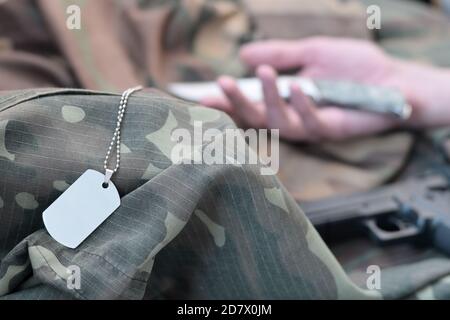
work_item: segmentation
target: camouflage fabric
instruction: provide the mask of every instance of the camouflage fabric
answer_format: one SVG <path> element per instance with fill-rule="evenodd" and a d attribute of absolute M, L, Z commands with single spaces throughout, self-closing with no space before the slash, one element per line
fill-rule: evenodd
<path fill-rule="evenodd" d="M 69 89 L 11 92 L 2 96 L 0 111 L 0 294 L 5 298 L 352 298 L 380 297 L 377 292 L 362 291 L 353 285 L 277 179 L 255 175 L 256 168 L 171 166 L 164 154 L 167 149 L 167 134 L 151 136 L 152 131 L 163 133 L 178 126 L 189 126 L 191 118 L 210 119 L 210 125 L 222 129 L 232 125 L 225 116 L 202 115 L 207 111 L 165 96 L 139 94 L 135 96 L 126 120 L 140 124 L 124 129 L 124 153 L 121 171 L 115 178 L 125 205 L 77 251 L 68 250 L 55 243 L 42 229 L 41 211 L 87 168 L 100 169 L 113 126 L 118 95 Z M 0 89 L 17 89 L 53 86 L 107 90 L 115 92 L 139 83 L 163 87 L 168 80 L 212 80 L 217 74 L 224 73 L 239 76 L 245 72 L 236 60 L 239 44 L 261 35 L 264 11 L 248 16 L 238 1 L 97 1 L 9 0 L 0 3 Z M 393 133 L 378 137 L 312 147 L 285 144 L 281 146 L 281 180 L 297 199 L 312 199 L 336 193 L 349 192 L 380 184 L 396 175 L 407 157 L 413 140 L 409 133 Z M 435 297 L 444 297 L 440 278 L 446 277 L 445 260 L 441 272 L 430 273 L 414 263 L 410 278 L 391 282 L 402 289 L 382 291 L 383 298 L 412 298 L 417 291 L 432 289 Z M 420 45 L 412 34 L 406 50 L 401 50 L 403 37 L 387 37 L 385 32 L 380 43 L 393 54 L 445 65 L 444 47 L 425 52 L 427 43 L 439 43 L 437 39 Z M 392 31 L 400 30 L 406 15 L 408 23 L 417 23 L 417 17 L 392 0 L 383 3 L 383 13 L 390 12 Z M 65 25 L 66 9 L 69 4 L 78 4 L 82 9 L 82 30 L 68 30 Z M 335 28 L 342 27 L 341 36 L 358 34 L 344 22 L 351 17 L 353 26 L 362 12 L 352 1 L 352 16 L 341 13 Z M 68 290 L 66 267 L 77 264 L 82 270 L 82 290 Z M 359 265 L 366 267 L 370 261 L 379 262 L 382 257 L 366 250 L 360 250 Z M 352 269 L 349 246 L 335 253 L 347 271 Z M 323 19 L 310 31 L 312 35 L 322 29 Z M 284 31 L 280 25 L 270 31 L 281 36 Z M 419 6 L 420 16 L 433 19 Z M 137 215 L 136 220 L 129 219 L 130 213 Z"/>
<path fill-rule="evenodd" d="M 218 1 L 190 1 L 186 0 L 160 1 L 114 1 L 108 0 L 88 1 L 18 0 L 14 1 L 1 1 L 0 6 L 0 70 L 11 76 L 11 81 L 1 81 L 0 86 L 3 90 L 37 86 L 55 85 L 64 87 L 79 86 L 90 89 L 122 90 L 137 83 L 162 86 L 169 80 L 210 79 L 223 72 L 239 76 L 244 71 L 236 59 L 239 44 L 250 37 L 250 21 L 239 5 L 232 0 Z M 81 11 L 81 29 L 68 29 L 66 23 L 69 16 L 65 10 L 71 5 L 78 5 Z"/>
<path fill-rule="evenodd" d="M 446 300 L 450 299 L 450 288 L 449 284 L 450 262 L 449 258 L 441 256 L 429 257 L 424 260 L 383 269 L 381 275 L 380 292 L 385 299 L 408 299 L 431 300 Z M 351 274 L 351 279 L 360 286 L 366 286 L 367 273 L 363 272 L 360 272 Z M 373 250 L 368 253 L 374 253 Z"/>
<path fill-rule="evenodd" d="M 399 57 L 436 65 L 444 67 L 450 67 L 450 33 L 449 35 L 450 23 L 448 17 L 438 10 L 424 3 L 418 1 L 398 0 L 360 0 L 365 6 L 372 5 L 378 5 L 381 10 L 381 29 L 376 31 L 377 39 L 380 45 L 391 54 Z"/>
<path fill-rule="evenodd" d="M 298 201 L 305 200 L 314 200 L 339 194 L 344 194 L 366 189 L 382 184 L 391 179 L 397 174 L 407 160 L 414 140 L 411 134 L 403 132 L 395 132 L 372 137 L 361 138 L 335 143 L 322 143 L 318 145 L 298 145 L 286 143 L 280 143 L 280 170 L 278 176 L 287 189 Z"/>
<path fill-rule="evenodd" d="M 450 277 L 446 276 L 435 282 L 434 283 L 423 288 L 414 294 L 411 298 L 421 300 L 449 300 L 450 298 L 448 293 L 450 290 Z"/>
<path fill-rule="evenodd" d="M 51 36 L 52 32 L 48 28 L 39 10 L 35 1 L 23 0 L 0 2 L 0 90 L 15 90 L 40 86 L 71 87 L 78 86 L 71 72 L 69 64 L 63 60 L 57 44 Z"/>
<path fill-rule="evenodd" d="M 194 299 L 263 298 L 341 299 L 408 298 L 420 293 L 419 289 L 431 286 L 422 296 L 430 296 L 430 290 L 438 290 L 435 296 L 448 296 L 446 277 L 450 272 L 449 259 L 431 260 L 410 265 L 407 273 L 398 268 L 382 270 L 382 291 L 360 290 L 348 277 L 293 199 L 275 176 L 261 176 L 258 165 L 235 165 L 171 164 L 168 153 L 173 145 L 170 134 L 179 127 L 193 131 L 193 121 L 201 121 L 205 128 L 216 128 L 222 132 L 235 126 L 226 114 L 191 104 L 154 92 L 134 94 L 130 99 L 122 135 L 122 165 L 114 179 L 123 203 L 81 246 L 74 250 L 63 247 L 51 238 L 43 228 L 42 211 L 88 168 L 102 171 L 103 157 L 114 127 L 119 94 L 71 89 L 43 89 L 4 93 L 0 98 L 0 238 L 0 296 L 4 299 L 145 299 L 178 298 Z M 67 283 L 72 266 L 80 267 L 80 288 L 68 288 Z M 364 275 L 356 282 L 363 288 L 368 275 Z"/>
<path fill-rule="evenodd" d="M 400 58 L 410 59 L 447 68 L 450 64 L 450 40 L 449 35 L 450 23 L 447 17 L 431 7 L 420 2 L 399 0 L 380 0 L 372 1 L 360 0 L 366 6 L 374 4 L 381 7 L 381 30 L 376 30 L 377 42 L 390 53 Z M 448 259 L 431 248 L 422 248 L 413 246 L 409 244 L 397 244 L 381 248 L 367 239 L 360 239 L 354 238 L 340 243 L 328 243 L 330 248 L 351 278 L 362 285 L 366 277 L 365 270 L 367 266 L 375 264 L 380 266 L 385 274 L 389 274 L 391 269 L 397 274 L 410 272 L 409 266 L 414 264 L 418 268 L 410 278 L 428 277 L 432 272 L 421 266 L 421 262 L 428 266 L 441 265 L 445 267 L 448 263 Z M 427 170 L 435 170 L 450 164 L 440 160 L 439 149 L 447 153 L 447 161 L 450 153 L 448 134 L 449 130 L 444 128 L 426 133 L 417 135 L 414 139 L 415 144 L 405 164 L 395 178 L 400 179 L 419 174 Z M 440 299 L 450 299 L 450 293 L 443 291 L 443 286 L 439 285 L 439 293 L 433 296 Z M 422 289 L 427 288 L 428 297 L 432 297 L 429 287 L 423 285 Z M 424 137 L 429 136 L 433 137 L 432 140 Z M 405 282 L 412 281 L 405 278 Z M 422 21 L 418 25 L 417 21 Z M 433 147 L 438 144 L 438 148 Z M 392 282 L 396 285 L 397 281 Z"/>
<path fill-rule="evenodd" d="M 0 38 L 9 43 L 9 47 L 0 53 L 0 89 L 16 89 L 45 86 L 72 87 L 117 91 L 139 84 L 159 87 L 163 89 L 168 81 L 213 80 L 218 75 L 224 73 L 240 77 L 246 72 L 237 60 L 237 54 L 240 44 L 263 34 L 268 30 L 267 24 L 271 22 L 270 34 L 264 35 L 280 38 L 298 37 L 322 33 L 344 36 L 370 37 L 365 30 L 364 9 L 358 1 L 348 1 L 344 4 L 339 1 L 300 1 L 264 2 L 258 5 L 248 0 L 242 2 L 229 0 L 219 1 L 208 0 L 194 1 L 181 0 L 163 1 L 152 0 L 115 2 L 108 0 L 89 1 L 17 0 L 0 4 Z M 398 134 L 387 134 L 380 138 L 358 139 L 349 143 L 323 146 L 324 152 L 308 148 L 282 143 L 280 157 L 283 164 L 280 177 L 297 199 L 308 199 L 324 197 L 332 193 L 350 192 L 368 188 L 381 184 L 396 174 L 404 162 L 412 143 L 411 137 L 406 132 L 401 139 Z M 75 4 L 81 8 L 81 30 L 71 30 L 66 27 L 66 7 Z M 287 33 L 286 26 L 295 22 L 301 25 Z M 286 174 L 284 168 L 296 168 Z M 312 177 L 311 170 L 321 173 Z"/>
<path fill-rule="evenodd" d="M 42 14 L 53 30 L 65 56 L 74 68 L 82 87 L 92 89 L 122 90 L 138 83 L 154 86 L 164 87 L 168 81 L 210 79 L 224 72 L 237 76 L 243 75 L 243 69 L 238 61 L 237 54 L 241 42 L 250 36 L 250 21 L 239 6 L 234 0 L 218 1 L 190 1 L 186 0 L 160 1 L 140 1 L 116 2 L 108 0 L 90 1 L 67 1 L 39 0 Z M 66 8 L 70 5 L 78 5 L 82 13 L 82 26 L 80 30 L 71 30 L 66 27 Z"/>
<path fill-rule="evenodd" d="M 335 0 L 317 0 L 313 1 L 303 0 L 280 0 L 276 1 L 266 0 L 242 0 L 256 26 L 256 37 L 266 39 L 280 38 L 293 40 L 306 37 L 321 35 L 341 37 L 350 37 L 366 39 L 371 39 L 372 35 L 366 26 L 366 19 L 367 17 L 365 7 L 357 0 L 349 0 L 345 1 Z"/>
<path fill-rule="evenodd" d="M 232 165 L 172 164 L 168 153 L 173 145 L 171 134 L 176 127 L 193 130 L 193 121 L 202 121 L 204 128 L 216 128 L 222 132 L 235 124 L 223 113 L 193 105 L 156 93 L 137 93 L 130 98 L 122 134 L 122 165 L 114 179 L 123 203 L 87 240 L 74 250 L 63 247 L 51 238 L 43 228 L 42 211 L 88 168 L 102 171 L 103 158 L 114 128 L 119 95 L 71 89 L 44 89 L 9 92 L 0 96 L 0 256 L 0 295 L 4 298 L 84 298 L 88 299 L 115 298 L 125 299 L 156 298 L 301 298 L 323 299 L 380 297 L 377 292 L 362 291 L 350 282 L 335 259 L 294 201 L 274 175 L 262 176 L 257 165 Z M 81 289 L 67 289 L 67 267 L 74 265 L 81 269 Z"/>
<path fill-rule="evenodd" d="M 411 134 L 405 132 L 401 133 L 397 132 L 375 137 L 359 138 L 344 142 L 336 143 L 324 143 L 312 146 L 298 145 L 282 142 L 280 146 L 280 167 L 279 178 L 293 196 L 298 200 L 313 200 L 337 194 L 348 193 L 371 188 L 386 182 L 396 175 L 402 167 L 407 159 L 413 144 L 413 138 Z M 267 0 L 244 0 L 243 2 L 255 24 L 256 38 L 296 39 L 319 35 L 362 38 L 369 39 L 374 37 L 366 27 L 366 6 L 359 1 L 321 0 L 317 1 L 289 0 L 273 1 Z"/>

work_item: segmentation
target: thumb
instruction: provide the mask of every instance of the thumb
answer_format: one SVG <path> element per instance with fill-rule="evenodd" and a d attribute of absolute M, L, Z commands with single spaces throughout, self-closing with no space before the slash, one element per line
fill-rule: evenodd
<path fill-rule="evenodd" d="M 257 42 L 245 45 L 241 48 L 240 53 L 241 60 L 251 68 L 256 68 L 258 65 L 265 64 L 269 65 L 278 70 L 283 70 L 303 67 L 313 63 L 314 54 L 316 46 L 314 42 L 307 39 L 306 40 L 294 41 L 288 41 L 276 40 Z"/>

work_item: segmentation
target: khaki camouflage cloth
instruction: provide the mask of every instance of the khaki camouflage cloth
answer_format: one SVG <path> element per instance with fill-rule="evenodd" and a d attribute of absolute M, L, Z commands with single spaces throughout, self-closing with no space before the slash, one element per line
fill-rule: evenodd
<path fill-rule="evenodd" d="M 405 0 L 360 0 L 366 6 L 375 4 L 381 7 L 382 28 L 375 31 L 376 41 L 389 53 L 399 57 L 423 63 L 446 67 L 450 67 L 450 22 L 448 18 L 436 9 L 420 2 Z M 441 261 L 442 256 L 430 248 L 419 249 L 407 244 L 399 244 L 381 248 L 367 239 L 354 239 L 338 244 L 330 244 L 331 249 L 353 280 L 359 283 L 359 277 L 366 269 L 368 265 L 377 264 L 384 270 L 392 266 L 403 266 L 425 260 L 434 260 Z M 415 138 L 415 144 L 409 155 L 405 164 L 397 174 L 395 178 L 407 178 L 440 166 L 449 166 L 450 144 L 450 129 L 431 130 L 423 135 L 434 137 L 431 139 Z M 437 159 L 437 150 L 432 147 L 436 144 L 447 153 L 447 162 L 441 163 Z M 422 273 L 428 273 L 425 267 L 413 277 L 418 277 Z M 435 297 L 444 298 L 441 290 Z M 416 298 L 425 298 L 425 296 L 419 296 Z M 367 275 L 363 273 L 363 280 Z M 429 299 L 433 295 L 428 295 Z"/>
<path fill-rule="evenodd" d="M 187 103 L 155 92 L 134 94 L 130 99 L 122 132 L 122 165 L 114 179 L 122 199 L 122 204 L 92 235 L 75 250 L 66 248 L 52 239 L 43 228 L 42 212 L 87 169 L 102 171 L 103 156 L 114 128 L 119 95 L 115 94 L 69 89 L 40 89 L 4 93 L 0 99 L 0 206 L 0 295 L 7 299 L 41 299 L 68 298 L 87 299 L 196 298 L 213 299 L 246 298 L 359 299 L 408 297 L 425 285 L 432 285 L 424 294 L 447 288 L 445 279 L 432 283 L 450 272 L 449 259 L 431 261 L 424 274 L 422 264 L 412 265 L 407 273 L 383 272 L 382 292 L 361 290 L 352 283 L 291 196 L 273 175 L 261 175 L 258 165 L 211 165 L 193 164 L 173 165 L 169 158 L 172 145 L 171 134 L 176 128 L 185 128 L 192 133 L 194 121 L 201 121 L 205 128 L 215 128 L 223 132 L 235 124 L 223 113 Z M 80 288 L 70 288 L 67 284 L 72 266 L 80 267 Z"/>
<path fill-rule="evenodd" d="M 177 128 L 191 128 L 195 119 L 220 130 L 233 126 L 226 116 L 155 93 L 139 93 L 132 97 L 124 125 L 122 167 L 114 179 L 122 198 L 122 205 L 78 250 L 69 250 L 57 244 L 42 228 L 41 212 L 88 168 L 99 170 L 113 131 L 119 96 L 110 93 L 69 89 L 5 91 L 0 98 L 0 296 L 7 298 L 49 299 L 56 298 L 368 298 L 450 298 L 448 277 L 450 270 L 449 259 L 434 254 L 421 256 L 427 261 L 411 263 L 408 269 L 383 270 L 381 292 L 359 290 L 349 279 L 286 190 L 274 176 L 259 176 L 257 166 L 172 166 L 168 159 L 170 132 Z M 221 73 L 242 76 L 246 72 L 237 59 L 239 45 L 256 38 L 281 37 L 293 38 L 319 34 L 365 38 L 373 37 L 361 23 L 365 21 L 365 7 L 358 1 L 300 1 L 304 10 L 292 10 L 293 1 L 271 2 L 280 10 L 271 10 L 269 1 L 259 7 L 252 1 L 211 0 L 133 1 L 106 1 L 7 0 L 0 2 L 0 89 L 13 90 L 40 87 L 75 87 L 116 92 L 137 84 L 163 88 L 168 81 L 211 80 Z M 382 183 L 396 175 L 408 156 L 413 140 L 411 134 L 399 132 L 337 144 L 314 146 L 282 144 L 280 178 L 288 191 L 298 199 L 314 199 L 333 194 L 368 188 Z M 445 65 L 445 48 L 440 46 L 439 58 L 417 47 L 411 34 L 408 54 L 395 47 L 395 33 L 377 35 L 383 46 L 395 54 Z M 403 1 L 386 1 L 382 4 L 390 12 L 391 32 L 406 22 L 416 24 L 418 16 L 434 21 L 436 14 L 426 14 L 423 7 L 405 11 Z M 354 262 L 347 247 L 335 253 L 348 271 L 358 270 L 380 255 L 381 249 L 370 251 L 361 245 L 363 254 Z M 82 30 L 69 30 L 66 26 L 66 7 L 72 4 L 80 5 L 82 15 Z M 81 267 L 81 288 L 76 290 L 66 288 L 70 265 Z M 445 21 L 437 19 L 425 35 L 438 35 L 435 30 L 447 30 Z M 364 289 L 367 273 L 351 278 Z M 292 24 L 298 20 L 299 26 L 287 33 L 284 22 Z M 323 21 L 334 21 L 326 27 Z"/>
<path fill-rule="evenodd" d="M 274 175 L 262 176 L 257 165 L 173 165 L 169 158 L 172 145 L 171 132 L 179 127 L 192 131 L 194 121 L 202 121 L 204 128 L 216 128 L 223 133 L 226 128 L 233 128 L 234 124 L 225 114 L 154 93 L 137 93 L 130 98 L 122 132 L 122 165 L 114 179 L 122 199 L 122 205 L 90 237 L 75 250 L 66 248 L 56 242 L 43 230 L 42 211 L 88 168 L 102 171 L 103 156 L 115 126 L 119 95 L 69 89 L 52 90 L 42 89 L 6 93 L 0 97 L 0 221 L 0 295 L 6 298 L 84 298 L 89 299 L 112 298 L 128 299 L 155 298 L 304 298 L 323 299 L 380 297 L 377 292 L 364 292 L 352 284 L 295 202 Z M 67 267 L 79 266 L 81 270 L 81 289 L 67 289 Z"/>
<path fill-rule="evenodd" d="M 117 92 L 138 84 L 163 88 L 168 81 L 213 80 L 222 73 L 241 77 L 247 72 L 239 62 L 237 55 L 241 44 L 257 38 L 297 38 L 320 34 L 339 36 L 349 36 L 369 39 L 370 35 L 365 26 L 365 10 L 358 1 L 320 0 L 314 2 L 301 0 L 261 1 L 247 0 L 243 1 L 221 0 L 179 0 L 159 1 L 155 0 L 127 1 L 98 0 L 94 1 L 17 0 L 0 3 L 0 58 L 0 89 L 9 90 L 38 87 L 76 87 Z M 377 137 L 357 139 L 350 142 L 320 146 L 317 151 L 283 142 L 280 149 L 282 163 L 280 177 L 287 188 L 298 200 L 310 200 L 334 194 L 366 189 L 380 184 L 392 178 L 403 164 L 412 145 L 412 137 L 405 132 Z M 77 4 L 81 10 L 81 29 L 67 29 L 67 6 Z M 290 27 L 299 22 L 298 28 Z"/>
<path fill-rule="evenodd" d="M 382 28 L 376 32 L 377 39 L 381 46 L 390 53 L 399 57 L 444 67 L 450 67 L 450 22 L 448 17 L 436 9 L 418 1 L 400 0 L 360 0 L 365 6 L 372 5 L 378 5 L 382 13 Z"/>

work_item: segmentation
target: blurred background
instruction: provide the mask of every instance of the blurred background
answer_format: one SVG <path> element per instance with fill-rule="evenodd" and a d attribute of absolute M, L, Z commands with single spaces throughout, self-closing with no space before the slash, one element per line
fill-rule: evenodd
<path fill-rule="evenodd" d="M 220 73 L 243 77 L 247 72 L 238 59 L 238 51 L 241 44 L 258 39 L 294 39 L 320 35 L 366 39 L 376 42 L 390 53 L 397 56 L 443 66 L 450 66 L 449 0 L 420 1 L 414 0 L 229 0 L 100 0 L 96 1 L 76 0 L 0 0 L 0 74 L 9 81 L 0 81 L 1 90 L 49 86 L 79 87 L 104 90 L 120 90 L 138 82 L 163 88 L 170 81 L 214 80 Z M 367 8 L 374 5 L 380 10 L 380 29 L 369 29 L 366 24 L 371 15 Z"/>
<path fill-rule="evenodd" d="M 242 44 L 261 39 L 296 39 L 320 35 L 365 39 L 376 43 L 389 53 L 397 57 L 450 68 L 450 0 L 179 0 L 0 0 L 0 90 L 15 90 L 38 87 L 70 87 L 117 92 L 137 84 L 164 90 L 168 82 L 177 81 L 211 81 L 224 74 L 240 77 L 251 75 L 239 60 L 239 49 Z M 324 143 L 313 145 L 282 143 L 280 147 L 280 167 L 279 178 L 298 201 L 314 199 L 368 189 L 425 170 L 434 159 L 430 160 L 427 155 L 434 154 L 428 139 L 441 139 L 439 143 L 449 146 L 443 139 L 449 135 L 442 131 L 418 135 L 413 132 L 399 131 L 337 143 Z M 358 276 L 368 264 L 376 263 L 382 267 L 415 261 L 439 255 L 431 249 L 419 250 L 403 245 L 380 249 L 365 239 L 353 240 L 329 244 L 346 270 Z M 368 29 L 369 5 L 380 9 L 380 28 Z"/>

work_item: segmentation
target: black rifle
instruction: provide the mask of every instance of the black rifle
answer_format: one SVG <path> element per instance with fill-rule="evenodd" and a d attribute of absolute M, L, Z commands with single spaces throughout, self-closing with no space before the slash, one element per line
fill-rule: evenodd
<path fill-rule="evenodd" d="M 430 243 L 443 252 L 450 254 L 450 184 L 446 177 L 439 175 L 426 175 L 375 189 L 370 191 L 335 197 L 317 201 L 303 202 L 299 203 L 306 215 L 318 230 L 325 228 L 330 232 L 341 223 L 347 223 L 353 226 L 363 226 L 364 230 L 368 231 L 371 237 L 381 244 L 385 244 L 397 241 L 414 240 Z"/>

